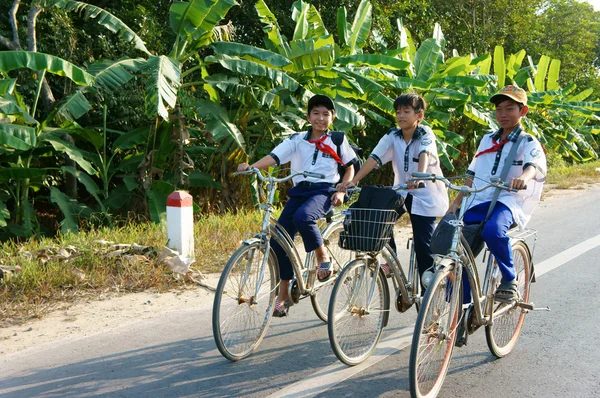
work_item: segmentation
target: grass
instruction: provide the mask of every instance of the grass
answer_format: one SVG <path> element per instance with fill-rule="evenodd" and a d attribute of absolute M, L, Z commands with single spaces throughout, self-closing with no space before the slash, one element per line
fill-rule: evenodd
<path fill-rule="evenodd" d="M 558 161 L 550 164 L 546 184 L 546 189 L 584 189 L 586 184 L 600 183 L 600 171 L 595 171 L 600 168 L 600 160 L 592 162 L 581 164 L 571 165 L 567 164 L 563 161 Z"/>
<path fill-rule="evenodd" d="M 30 319 L 42 317 L 45 313 L 78 300 L 87 300 L 122 292 L 134 292 L 152 289 L 159 292 L 174 289 L 185 289 L 196 285 L 189 277 L 177 277 L 168 268 L 157 261 L 157 256 L 166 243 L 166 228 L 162 225 L 132 222 L 117 229 L 95 228 L 75 235 L 70 234 L 36 240 L 32 239 L 21 243 L 5 242 L 0 250 L 0 265 L 6 268 L 20 267 L 20 271 L 7 272 L 0 281 L 0 327 L 12 324 L 20 324 Z M 196 261 L 191 267 L 205 273 L 220 272 L 230 256 L 236 249 L 241 241 L 252 236 L 251 231 L 259 231 L 262 215 L 257 211 L 242 211 L 235 214 L 209 215 L 200 217 L 195 224 L 195 247 Z M 600 183 L 600 161 L 571 166 L 554 159 L 549 159 L 550 166 L 546 185 L 555 189 L 582 188 L 587 184 Z M 126 244 L 136 244 L 149 247 L 140 254 L 128 252 L 118 254 L 108 245 L 100 244 L 102 240 Z M 402 225 L 409 223 L 405 215 L 401 220 Z"/>

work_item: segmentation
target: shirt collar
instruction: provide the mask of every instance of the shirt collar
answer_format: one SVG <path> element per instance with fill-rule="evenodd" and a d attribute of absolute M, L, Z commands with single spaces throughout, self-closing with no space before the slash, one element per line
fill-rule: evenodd
<path fill-rule="evenodd" d="M 517 139 L 522 130 L 522 129 L 521 125 L 518 125 L 507 137 L 508 141 L 516 142 Z M 501 128 L 492 134 L 491 138 L 495 140 L 499 140 L 502 134 L 503 130 L 503 128 Z"/>
<path fill-rule="evenodd" d="M 413 134 L 411 141 L 419 139 L 421 136 L 425 134 L 425 130 L 419 125 L 418 124 Z M 398 128 L 397 127 L 395 134 L 397 136 L 401 138 L 403 138 L 403 136 L 402 129 Z"/>
<path fill-rule="evenodd" d="M 306 134 L 305 133 L 304 140 L 309 141 L 312 134 L 312 127 L 309 127 Z M 331 135 L 331 131 L 328 129 L 325 133 L 325 135 Z"/>

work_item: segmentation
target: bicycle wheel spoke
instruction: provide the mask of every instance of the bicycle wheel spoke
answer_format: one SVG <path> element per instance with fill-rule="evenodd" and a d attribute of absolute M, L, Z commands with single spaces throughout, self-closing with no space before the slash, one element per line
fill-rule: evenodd
<path fill-rule="evenodd" d="M 421 307 L 414 334 L 410 360 L 411 390 L 413 396 L 422 397 L 434 397 L 440 389 L 448 369 L 454 345 L 459 316 L 461 312 L 460 289 L 456 288 L 460 283 L 460 278 L 453 274 L 453 270 L 445 270 L 435 276 L 432 284 L 427 292 Z"/>
<path fill-rule="evenodd" d="M 385 283 L 379 275 L 375 275 L 366 265 L 366 260 L 361 259 L 354 262 L 346 268 L 340 276 L 335 286 L 332 298 L 332 302 L 329 314 L 329 333 L 331 345 L 338 358 L 347 364 L 354 365 L 363 361 L 371 355 L 381 334 L 385 317 L 388 310 L 388 297 Z M 370 303 L 366 304 L 372 289 L 373 292 Z"/>
<path fill-rule="evenodd" d="M 277 287 L 274 282 L 273 265 L 270 259 L 265 268 L 261 279 L 261 268 L 265 254 L 263 246 L 258 243 L 253 246 L 242 246 L 232 257 L 225 268 L 218 287 L 213 308 L 213 332 L 217 346 L 223 355 L 232 360 L 241 359 L 253 351 L 263 338 L 271 318 L 271 313 Z"/>
<path fill-rule="evenodd" d="M 316 281 L 311 297 L 311 302 L 314 310 L 318 317 L 325 322 L 327 322 L 329 304 L 337 277 L 341 272 L 343 267 L 351 261 L 353 252 L 341 248 L 338 244 L 340 234 L 343 230 L 343 225 L 339 223 L 327 230 L 323 237 L 328 255 L 331 259 L 333 275 L 327 282 L 323 283 Z M 317 267 L 316 262 L 313 266 Z"/>
<path fill-rule="evenodd" d="M 501 304 L 495 307 L 495 311 L 503 311 L 498 315 L 494 317 L 494 321 L 492 325 L 486 327 L 486 339 L 491 352 L 498 357 L 506 356 L 514 347 L 520 335 L 524 320 L 525 312 L 522 308 L 514 305 L 508 310 L 506 310 L 506 305 Z M 512 247 L 516 278 L 520 299 L 527 302 L 529 299 L 530 259 L 528 250 L 523 242 L 516 242 Z M 490 266 L 497 267 L 495 260 L 491 261 Z M 496 290 L 496 285 L 492 287 Z"/>

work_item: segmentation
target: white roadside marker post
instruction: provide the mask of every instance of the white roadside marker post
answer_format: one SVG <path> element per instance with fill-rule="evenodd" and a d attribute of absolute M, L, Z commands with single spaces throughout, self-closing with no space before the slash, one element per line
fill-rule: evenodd
<path fill-rule="evenodd" d="M 175 191 L 167 197 L 167 229 L 168 247 L 177 251 L 181 257 L 186 258 L 191 263 L 195 257 L 194 250 L 193 208 L 193 203 L 192 196 L 184 191 Z"/>

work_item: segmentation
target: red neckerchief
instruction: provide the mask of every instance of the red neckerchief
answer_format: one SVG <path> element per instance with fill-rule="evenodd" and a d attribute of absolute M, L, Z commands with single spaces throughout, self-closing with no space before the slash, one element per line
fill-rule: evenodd
<path fill-rule="evenodd" d="M 324 143 L 324 141 L 328 136 L 327 134 L 323 134 L 320 138 L 312 140 L 308 140 L 308 142 L 315 144 L 318 150 L 325 154 L 327 154 L 331 156 L 336 162 L 342 165 L 344 165 L 343 161 L 340 158 L 334 149 Z"/>
<path fill-rule="evenodd" d="M 493 144 L 490 148 L 483 150 L 479 152 L 475 155 L 475 159 L 481 155 L 488 153 L 496 152 L 501 149 L 504 145 L 510 141 L 509 139 L 506 139 L 499 142 L 496 141 L 496 139 L 492 138 Z"/>

